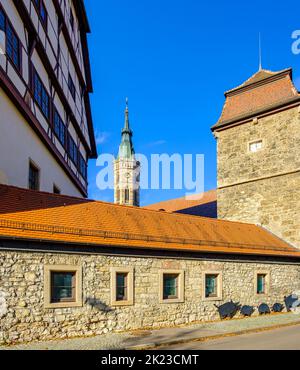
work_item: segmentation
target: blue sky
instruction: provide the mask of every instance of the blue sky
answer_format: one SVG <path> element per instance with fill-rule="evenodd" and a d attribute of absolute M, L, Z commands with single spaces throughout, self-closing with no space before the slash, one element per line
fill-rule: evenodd
<path fill-rule="evenodd" d="M 160 0 L 145 1 L 131 0 L 85 0 L 92 31 L 89 41 L 94 89 L 94 93 L 91 97 L 92 110 L 99 153 L 117 153 L 124 116 L 125 97 L 129 96 L 130 120 L 136 152 L 148 155 L 152 153 L 178 153 L 205 154 L 205 190 L 216 188 L 216 144 L 210 129 L 220 115 L 224 101 L 224 91 L 239 85 L 258 70 L 258 33 L 262 35 L 263 68 L 275 70 L 293 67 L 296 86 L 300 89 L 300 55 L 295 55 L 291 52 L 292 32 L 300 29 L 300 10 L 296 1 L 254 1 L 244 2 L 238 1 Z M 99 170 L 94 160 L 89 163 L 89 198 L 113 202 L 113 191 L 98 191 L 95 178 Z M 184 190 L 142 190 L 141 201 L 142 205 L 185 195 Z"/>

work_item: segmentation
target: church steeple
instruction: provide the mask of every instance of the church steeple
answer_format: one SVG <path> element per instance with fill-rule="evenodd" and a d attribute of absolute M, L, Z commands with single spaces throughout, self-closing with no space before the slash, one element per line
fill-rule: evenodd
<path fill-rule="evenodd" d="M 126 98 L 126 102 L 125 117 L 125 121 L 124 130 L 129 130 L 130 132 L 129 123 L 129 111 L 128 102 L 128 98 Z"/>
<path fill-rule="evenodd" d="M 114 175 L 115 197 L 115 203 L 119 204 L 135 206 L 139 206 L 139 198 L 140 186 L 139 182 L 140 164 L 135 158 L 135 153 L 132 139 L 133 133 L 130 127 L 129 118 L 128 98 L 126 98 L 125 121 L 121 136 L 121 142 L 120 144 L 117 158 L 114 164 Z"/>
<path fill-rule="evenodd" d="M 135 153 L 132 141 L 133 132 L 130 128 L 129 117 L 128 98 L 126 98 L 125 120 L 124 127 L 122 130 L 122 136 L 121 143 L 119 147 L 118 159 L 119 158 L 129 159 L 133 158 Z"/>

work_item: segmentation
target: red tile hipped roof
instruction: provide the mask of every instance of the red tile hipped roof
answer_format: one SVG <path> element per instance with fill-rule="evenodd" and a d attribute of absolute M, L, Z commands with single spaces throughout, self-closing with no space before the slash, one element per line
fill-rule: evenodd
<path fill-rule="evenodd" d="M 292 69 L 287 69 L 279 72 L 273 72 L 265 70 L 260 70 L 244 83 L 236 88 L 225 93 L 225 102 L 222 113 L 217 123 L 213 126 L 213 130 L 223 127 L 235 121 L 242 120 L 249 117 L 254 116 L 262 111 L 275 109 L 282 105 L 289 104 L 300 99 L 300 95 L 294 85 L 292 79 Z"/>
<path fill-rule="evenodd" d="M 267 231 L 255 225 L 210 219 L 185 215 L 148 210 L 140 208 L 122 206 L 101 202 L 26 190 L 8 186 L 0 185 L 0 239 L 21 239 L 70 244 L 100 246 L 109 248 L 113 246 L 123 248 L 168 250 L 200 252 L 273 256 L 300 257 L 299 251 Z"/>

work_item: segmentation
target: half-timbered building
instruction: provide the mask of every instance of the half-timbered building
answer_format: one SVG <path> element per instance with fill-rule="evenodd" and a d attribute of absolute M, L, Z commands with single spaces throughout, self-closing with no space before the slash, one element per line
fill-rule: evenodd
<path fill-rule="evenodd" d="M 92 91 L 92 85 L 87 40 L 87 35 L 90 31 L 83 0 L 76 1 L 68 0 L 0 0 L 0 29 L 5 36 L 5 46 L 0 58 L 0 183 L 50 192 L 83 197 L 87 197 L 87 159 L 96 157 L 96 150 L 90 106 L 89 95 Z"/>

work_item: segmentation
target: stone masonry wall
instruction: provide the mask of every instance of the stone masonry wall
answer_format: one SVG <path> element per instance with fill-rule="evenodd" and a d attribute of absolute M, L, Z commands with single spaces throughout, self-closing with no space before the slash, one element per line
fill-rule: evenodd
<path fill-rule="evenodd" d="M 259 119 L 257 124 L 252 121 L 217 133 L 218 141 L 218 218 L 253 223 L 261 225 L 280 237 L 300 248 L 300 114 L 297 107 Z M 263 149 L 255 153 L 249 152 L 249 143 L 257 140 L 263 140 Z"/>
<path fill-rule="evenodd" d="M 224 219 L 235 221 L 242 221 L 260 225 L 296 247 L 300 248 L 300 173 L 281 177 L 275 179 L 268 179 L 235 186 L 228 188 L 218 190 L 218 217 Z"/>
<path fill-rule="evenodd" d="M 0 314 L 0 343 L 8 343 L 94 335 L 116 331 L 177 325 L 195 322 L 220 319 L 214 304 L 219 305 L 231 299 L 242 304 L 258 305 L 263 302 L 270 304 L 283 301 L 284 296 L 300 288 L 300 265 L 276 264 L 257 262 L 230 262 L 194 259 L 179 259 L 90 255 L 17 252 L 0 252 L 0 295 L 5 297 Z M 64 264 L 82 266 L 83 306 L 76 308 L 44 309 L 44 265 L 56 265 Z M 125 307 L 111 307 L 111 277 L 110 267 L 130 267 L 134 267 L 134 305 Z M 185 278 L 184 303 L 159 303 L 159 271 L 162 269 L 184 270 Z M 204 271 L 221 271 L 223 276 L 223 301 L 204 301 L 202 294 Z M 255 292 L 255 277 L 257 271 L 270 272 L 270 290 L 267 296 L 258 296 Z"/>

